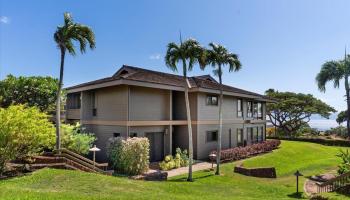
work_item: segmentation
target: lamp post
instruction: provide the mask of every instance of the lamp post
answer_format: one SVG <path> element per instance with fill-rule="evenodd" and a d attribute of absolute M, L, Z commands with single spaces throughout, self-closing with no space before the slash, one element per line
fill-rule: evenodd
<path fill-rule="evenodd" d="M 95 169 L 95 155 L 97 151 L 100 151 L 100 149 L 95 146 L 97 145 L 94 145 L 94 147 L 89 149 L 89 151 L 93 152 L 93 165 Z"/>
<path fill-rule="evenodd" d="M 296 193 L 299 194 L 298 185 L 299 187 L 299 176 L 303 176 L 304 175 L 300 173 L 298 169 L 295 174 L 294 172 L 294 174 L 296 177 Z"/>
<path fill-rule="evenodd" d="M 215 159 L 216 161 L 216 154 L 212 153 L 209 155 L 209 159 L 211 160 L 212 167 L 211 170 L 213 170 L 214 169 L 213 164 Z"/>

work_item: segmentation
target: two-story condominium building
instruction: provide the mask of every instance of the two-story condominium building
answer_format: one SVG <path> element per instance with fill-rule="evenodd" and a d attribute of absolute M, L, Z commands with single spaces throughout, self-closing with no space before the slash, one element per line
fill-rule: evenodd
<path fill-rule="evenodd" d="M 147 137 L 150 142 L 150 161 L 161 161 L 165 155 L 173 153 L 177 147 L 188 150 L 188 136 L 184 92 L 184 82 L 181 76 L 123 65 L 113 76 L 81 84 L 67 88 L 67 94 L 66 119 L 70 122 L 78 121 L 90 132 L 94 133 L 97 138 L 96 145 L 103 150 L 98 155 L 99 160 L 106 160 L 106 145 L 109 138 L 121 136 L 126 137 Z M 263 95 L 224 85 L 222 149 L 247 145 L 265 140 L 266 115 L 265 106 L 269 99 Z M 206 159 L 211 151 L 216 149 L 217 142 L 219 109 L 218 108 L 219 83 L 209 75 L 188 77 L 190 107 L 193 129 L 194 159 Z"/>

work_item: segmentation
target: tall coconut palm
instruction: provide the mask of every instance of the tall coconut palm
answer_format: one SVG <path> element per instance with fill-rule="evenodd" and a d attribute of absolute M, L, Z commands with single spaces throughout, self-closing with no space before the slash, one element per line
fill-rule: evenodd
<path fill-rule="evenodd" d="M 319 73 L 317 74 L 316 79 L 317 84 L 320 91 L 325 92 L 326 90 L 326 84 L 329 82 L 333 82 L 334 89 L 335 88 L 339 88 L 340 82 L 343 78 L 344 80 L 344 85 L 346 94 L 347 110 L 346 116 L 348 137 L 350 138 L 350 89 L 349 85 L 350 65 L 350 55 L 347 55 L 345 51 L 345 55 L 344 60 L 333 61 L 329 61 L 323 64 L 321 69 Z"/>
<path fill-rule="evenodd" d="M 189 87 L 189 83 L 187 77 L 187 73 L 192 70 L 196 63 L 203 64 L 203 54 L 204 50 L 197 41 L 193 39 L 189 39 L 183 42 L 180 36 L 180 44 L 172 43 L 174 42 L 168 44 L 165 59 L 166 65 L 172 70 L 176 72 L 178 71 L 177 63 L 182 63 L 183 80 L 185 97 L 186 110 L 188 130 L 188 138 L 189 146 L 188 144 L 189 160 L 189 171 L 187 181 L 193 181 L 192 176 L 193 151 L 192 133 L 192 129 L 190 109 L 188 93 Z"/>
<path fill-rule="evenodd" d="M 60 108 L 61 104 L 60 99 L 61 101 L 61 93 L 63 80 L 64 70 L 64 64 L 65 56 L 66 52 L 74 56 L 76 54 L 75 49 L 73 42 L 74 41 L 78 42 L 80 46 L 81 53 L 85 53 L 87 44 L 89 45 L 90 49 L 95 49 L 95 37 L 93 32 L 91 28 L 87 26 L 74 22 L 70 14 L 66 12 L 64 15 L 64 26 L 58 26 L 56 31 L 54 34 L 54 39 L 59 49 L 61 54 L 60 71 L 59 79 L 57 96 L 56 105 L 56 149 L 60 149 L 60 124 L 61 120 L 60 117 L 61 110 Z"/>
<path fill-rule="evenodd" d="M 215 69 L 213 70 L 215 77 L 216 75 L 219 79 L 219 84 L 220 84 L 219 88 L 220 92 L 219 101 L 219 127 L 217 147 L 217 153 L 216 160 L 217 164 L 216 168 L 216 175 L 220 175 L 221 144 L 222 128 L 222 115 L 223 93 L 223 88 L 222 79 L 223 69 L 221 69 L 225 66 L 229 66 L 229 72 L 235 71 L 239 71 L 241 68 L 241 63 L 238 58 L 238 54 L 230 53 L 224 46 L 212 43 L 209 44 L 210 49 L 206 50 L 205 61 L 207 65 L 211 65 Z"/>

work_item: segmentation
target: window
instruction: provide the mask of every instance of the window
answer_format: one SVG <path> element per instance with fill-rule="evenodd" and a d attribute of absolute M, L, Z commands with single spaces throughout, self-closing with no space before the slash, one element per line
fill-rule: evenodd
<path fill-rule="evenodd" d="M 257 117 L 258 119 L 262 119 L 263 118 L 262 113 L 263 113 L 262 108 L 262 103 L 259 103 L 257 104 L 258 108 L 258 112 Z"/>
<path fill-rule="evenodd" d="M 97 107 L 96 103 L 97 105 L 96 101 L 96 97 L 95 92 L 93 92 L 91 93 L 91 97 L 92 103 L 91 101 L 92 107 L 92 114 L 93 116 L 97 116 Z"/>
<path fill-rule="evenodd" d="M 137 137 L 137 133 L 133 132 L 129 134 L 129 137 L 134 138 L 132 137 Z"/>
<path fill-rule="evenodd" d="M 218 131 L 207 131 L 206 136 L 206 141 L 208 142 L 212 142 L 217 141 L 217 139 Z"/>
<path fill-rule="evenodd" d="M 218 104 L 218 96 L 214 95 L 208 95 L 207 98 L 207 105 L 213 105 L 217 106 Z"/>
<path fill-rule="evenodd" d="M 122 135 L 119 133 L 113 133 L 113 137 L 120 137 Z"/>
<path fill-rule="evenodd" d="M 252 127 L 248 127 L 247 130 L 247 140 L 249 137 L 252 142 L 253 140 L 253 136 L 252 131 L 253 133 L 253 128 Z"/>
<path fill-rule="evenodd" d="M 243 146 L 243 129 L 237 129 L 237 146 Z"/>
<path fill-rule="evenodd" d="M 258 142 L 258 127 L 254 127 L 253 129 L 252 138 L 252 142 L 254 143 Z"/>
<path fill-rule="evenodd" d="M 259 126 L 258 137 L 258 141 L 260 142 L 264 140 L 264 128 L 262 125 L 260 128 Z"/>
<path fill-rule="evenodd" d="M 237 117 L 243 117 L 243 107 L 242 100 L 240 99 L 238 99 L 237 104 Z"/>
<path fill-rule="evenodd" d="M 250 118 L 252 117 L 252 112 L 253 110 L 252 111 L 253 107 L 252 109 L 253 104 L 252 106 L 253 103 L 250 101 L 248 101 L 247 104 L 247 117 Z"/>
<path fill-rule="evenodd" d="M 253 117 L 256 118 L 258 117 L 258 103 L 254 102 L 253 105 Z"/>
<path fill-rule="evenodd" d="M 80 93 L 69 93 L 71 94 L 67 94 L 67 102 L 66 104 L 68 109 L 80 109 L 81 105 Z"/>

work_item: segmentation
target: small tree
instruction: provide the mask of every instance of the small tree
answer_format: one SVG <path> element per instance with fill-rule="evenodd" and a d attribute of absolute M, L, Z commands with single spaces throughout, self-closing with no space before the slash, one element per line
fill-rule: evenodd
<path fill-rule="evenodd" d="M 78 123 L 74 125 L 64 124 L 61 125 L 62 135 L 61 139 L 62 145 L 63 147 L 68 149 L 79 154 L 81 154 L 85 155 L 89 153 L 89 150 L 92 146 L 96 138 L 92 133 L 87 133 L 83 127 Z"/>
<path fill-rule="evenodd" d="M 8 75 L 6 78 L 0 81 L 0 106 L 5 108 L 11 105 L 23 104 L 27 104 L 29 106 L 34 106 L 38 107 L 41 111 L 46 112 L 51 112 L 55 110 L 55 104 L 57 92 L 57 88 L 58 80 L 51 77 L 47 77 L 35 76 L 26 77 L 22 76 L 16 77 L 12 75 Z"/>
<path fill-rule="evenodd" d="M 25 159 L 31 156 L 36 155 L 46 149 L 52 149 L 54 145 L 54 132 L 55 130 L 53 124 L 48 121 L 48 116 L 44 113 L 40 112 L 38 108 L 34 107 L 26 107 L 22 105 L 17 105 L 15 106 L 10 106 L 7 108 L 0 108 L 0 175 L 4 170 L 7 162 L 14 159 Z"/>
<path fill-rule="evenodd" d="M 289 92 L 280 92 L 270 89 L 265 92 L 267 96 L 278 101 L 274 103 L 267 103 L 267 114 L 269 117 L 272 124 L 277 127 L 289 136 L 294 136 L 297 131 L 301 127 L 310 121 L 310 117 L 314 114 L 317 114 L 323 117 L 328 118 L 331 113 L 337 111 L 332 107 L 318 99 L 314 97 L 310 94 L 306 94 Z"/>

